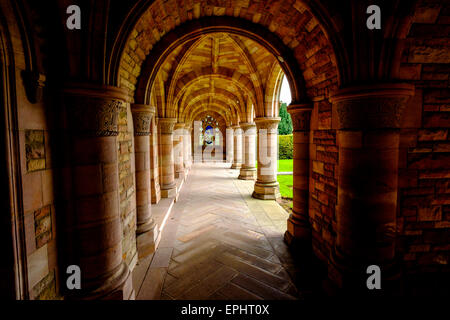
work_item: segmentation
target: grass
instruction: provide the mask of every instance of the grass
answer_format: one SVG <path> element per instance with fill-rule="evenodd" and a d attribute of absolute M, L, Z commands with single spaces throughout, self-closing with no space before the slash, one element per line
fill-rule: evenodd
<path fill-rule="evenodd" d="M 280 160 L 279 158 L 278 163 L 278 172 L 293 172 L 293 159 L 286 159 Z M 255 165 L 257 168 L 257 162 L 256 160 Z"/>
<path fill-rule="evenodd" d="M 293 175 L 278 175 L 277 179 L 279 183 L 280 187 L 280 192 L 282 196 L 283 197 L 292 199 L 293 197 L 293 188 L 292 190 L 293 182 Z M 291 159 L 279 159 L 278 162 L 278 172 L 293 172 L 293 160 Z M 292 208 L 292 203 L 291 206 Z"/>
<path fill-rule="evenodd" d="M 278 162 L 278 172 L 293 172 L 293 159 L 282 159 L 284 160 L 279 159 Z"/>
<path fill-rule="evenodd" d="M 278 181 L 280 186 L 280 192 L 283 198 L 284 197 L 292 199 L 293 197 L 293 188 L 292 190 L 293 182 L 293 175 L 279 175 L 277 178 Z"/>

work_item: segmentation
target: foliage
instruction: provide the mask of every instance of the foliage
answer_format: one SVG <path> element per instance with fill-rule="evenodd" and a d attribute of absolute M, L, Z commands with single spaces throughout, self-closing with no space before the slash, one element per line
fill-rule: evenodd
<path fill-rule="evenodd" d="M 288 135 L 278 135 L 279 153 L 279 159 L 293 159 L 293 135 L 292 134 Z"/>
<path fill-rule="evenodd" d="M 293 130 L 292 120 L 290 115 L 287 111 L 287 105 L 286 103 L 282 103 L 280 107 L 279 115 L 281 118 L 281 120 L 278 126 L 278 134 L 281 135 L 287 135 L 292 134 Z"/>

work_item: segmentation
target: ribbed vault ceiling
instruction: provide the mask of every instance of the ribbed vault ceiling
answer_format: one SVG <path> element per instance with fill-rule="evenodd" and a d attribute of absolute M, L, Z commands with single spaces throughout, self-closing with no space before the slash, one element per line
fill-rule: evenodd
<path fill-rule="evenodd" d="M 283 74 L 280 66 L 276 58 L 262 46 L 254 41 L 241 36 L 224 33 L 210 33 L 192 41 L 186 42 L 168 54 L 160 68 L 151 89 L 151 101 L 158 109 L 159 117 L 177 117 L 180 122 L 190 123 L 199 115 L 211 110 L 218 114 L 225 120 L 228 126 L 240 122 L 252 122 L 255 115 L 255 108 L 273 107 L 278 108 L 278 95 Z"/>

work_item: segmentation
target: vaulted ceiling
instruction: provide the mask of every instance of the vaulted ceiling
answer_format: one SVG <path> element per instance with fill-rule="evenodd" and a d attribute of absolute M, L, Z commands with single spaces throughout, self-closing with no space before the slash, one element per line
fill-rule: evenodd
<path fill-rule="evenodd" d="M 177 117 L 179 121 L 189 123 L 206 111 L 210 110 L 220 114 L 228 125 L 244 122 L 252 122 L 255 115 L 255 108 L 276 108 L 275 113 L 278 114 L 278 96 L 283 73 L 277 59 L 261 45 L 252 40 L 242 36 L 219 32 L 205 35 L 185 43 L 169 53 L 158 71 L 151 89 L 151 101 L 158 109 L 159 117 Z"/>

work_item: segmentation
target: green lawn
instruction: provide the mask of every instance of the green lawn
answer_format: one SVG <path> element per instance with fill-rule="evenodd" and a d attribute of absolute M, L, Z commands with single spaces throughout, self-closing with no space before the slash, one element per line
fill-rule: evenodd
<path fill-rule="evenodd" d="M 278 172 L 293 172 L 293 159 L 285 159 L 281 160 L 282 159 L 278 160 Z"/>
<path fill-rule="evenodd" d="M 282 196 L 282 197 L 291 198 L 292 200 L 293 196 L 293 188 L 292 190 L 293 182 L 293 176 L 291 175 L 278 175 L 277 179 L 279 183 L 280 187 L 280 192 Z"/>
<path fill-rule="evenodd" d="M 292 190 L 293 182 L 293 175 L 278 175 L 277 179 L 279 183 L 280 187 L 280 192 L 283 198 L 284 197 L 293 199 L 293 188 Z M 279 158 L 278 163 L 278 172 L 293 172 L 293 160 L 291 159 L 286 159 L 280 160 Z M 256 165 L 257 167 L 257 162 Z"/>
<path fill-rule="evenodd" d="M 293 172 L 293 159 L 286 159 L 280 160 L 279 158 L 278 163 L 278 172 Z M 257 162 L 256 160 L 255 165 L 257 168 Z"/>

